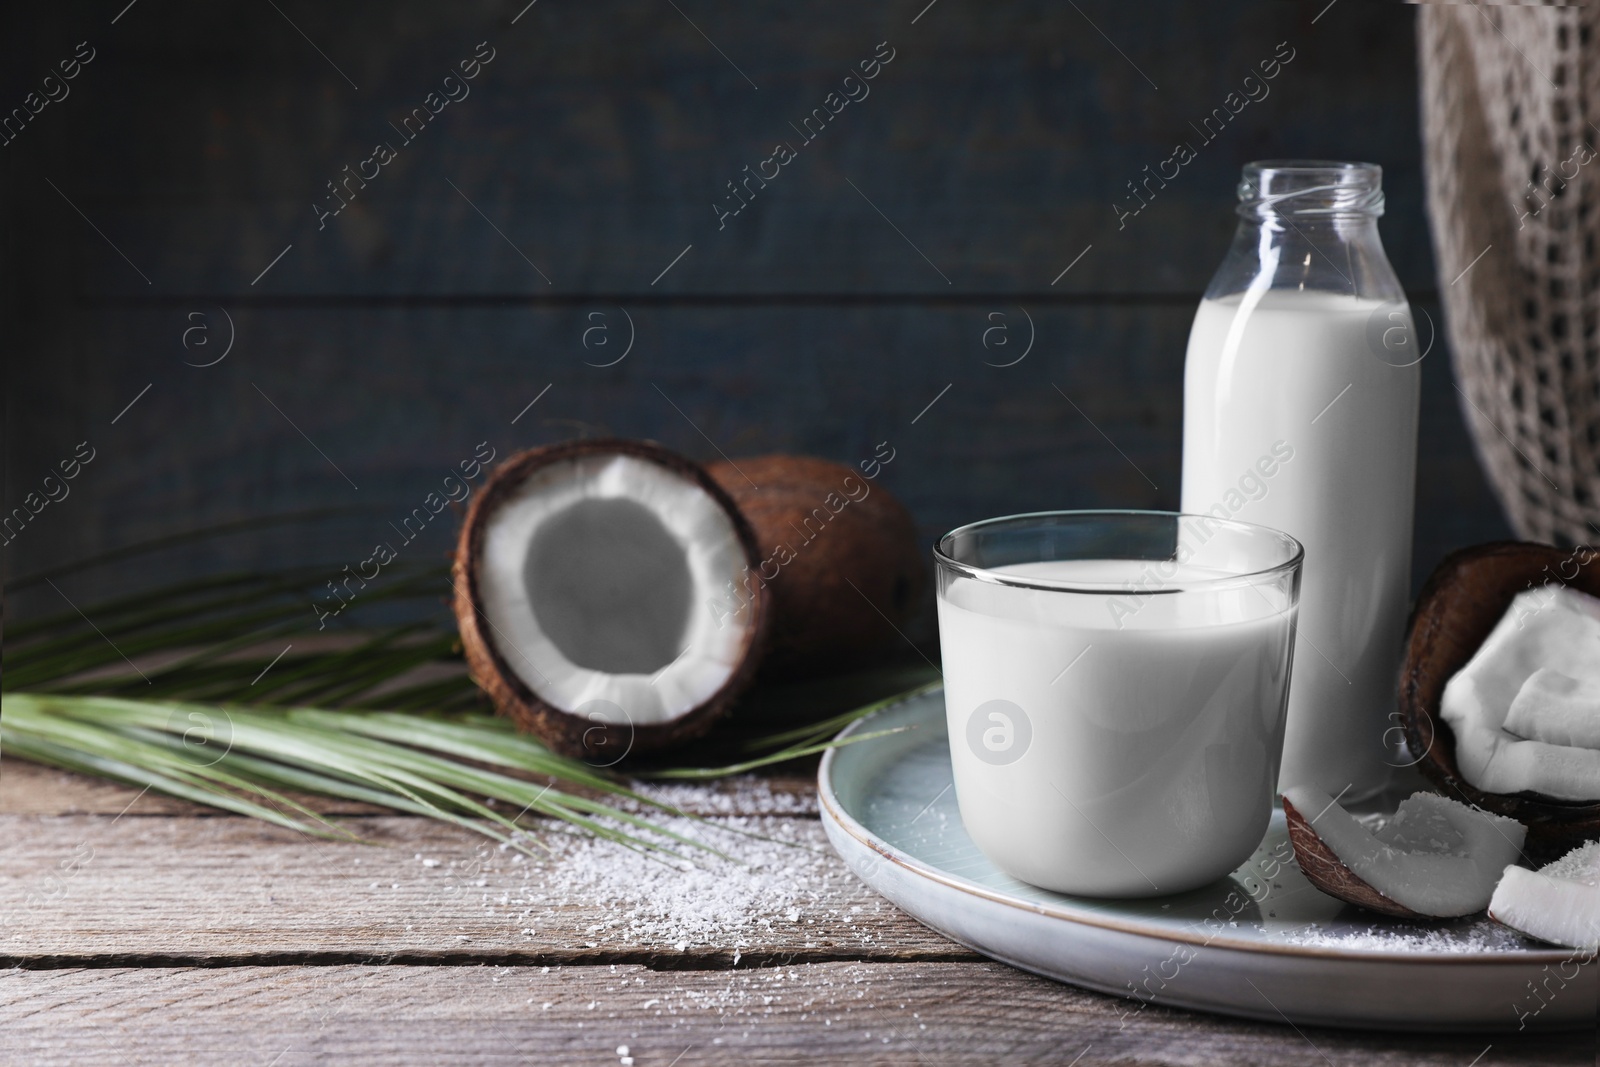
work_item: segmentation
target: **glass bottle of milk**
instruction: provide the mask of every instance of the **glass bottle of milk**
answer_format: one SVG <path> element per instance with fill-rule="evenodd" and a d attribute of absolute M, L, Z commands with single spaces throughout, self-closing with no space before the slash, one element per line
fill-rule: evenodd
<path fill-rule="evenodd" d="M 1371 164 L 1312 161 L 1263 161 L 1245 166 L 1238 189 L 1238 231 L 1194 318 L 1186 356 L 1181 509 L 1275 527 L 1300 540 L 1305 548 L 1302 592 L 1280 785 L 1309 784 L 1347 800 L 1374 793 L 1386 783 L 1392 758 L 1384 743 L 1391 730 L 1409 589 L 1420 372 L 1410 308 L 1381 246 L 1376 222 L 1383 209 L 1380 167 Z"/>

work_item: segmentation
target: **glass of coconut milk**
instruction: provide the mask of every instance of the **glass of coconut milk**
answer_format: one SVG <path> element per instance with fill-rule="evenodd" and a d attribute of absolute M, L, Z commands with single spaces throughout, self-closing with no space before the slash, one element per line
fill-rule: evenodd
<path fill-rule="evenodd" d="M 954 784 L 966 832 L 996 866 L 1025 882 L 1068 894 L 1131 897 L 1182 892 L 1224 877 L 1251 856 L 1268 826 L 1282 749 L 1303 551 L 1297 540 L 1273 529 L 1209 516 L 1137 511 L 1043 512 L 990 520 L 956 529 L 936 545 L 937 603 Z"/>

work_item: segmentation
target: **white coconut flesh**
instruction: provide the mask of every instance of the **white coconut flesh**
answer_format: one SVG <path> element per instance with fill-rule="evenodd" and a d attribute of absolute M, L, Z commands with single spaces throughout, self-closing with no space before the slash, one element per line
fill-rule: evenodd
<path fill-rule="evenodd" d="M 1519 593 L 1481 648 L 1447 684 L 1441 697 L 1441 714 L 1455 733 L 1457 765 L 1468 782 L 1487 793 L 1532 791 L 1558 800 L 1600 801 L 1600 599 L 1558 584 Z"/>
<path fill-rule="evenodd" d="M 1503 728 L 1513 735 L 1554 745 L 1600 750 L 1600 677 L 1593 679 L 1574 677 L 1549 667 L 1540 667 L 1524 682 L 1513 699 Z"/>
<path fill-rule="evenodd" d="M 1371 830 L 1322 791 L 1302 786 L 1286 790 L 1283 797 L 1303 815 L 1319 838 L 1352 873 L 1387 898 L 1421 915 L 1456 918 L 1485 910 L 1504 869 L 1518 860 L 1525 835 L 1525 827 L 1513 819 L 1496 816 L 1434 794 L 1418 793 L 1402 802 L 1393 816 Z"/>
<path fill-rule="evenodd" d="M 739 666 L 751 622 L 748 604 L 731 594 L 729 582 L 741 589 L 748 560 L 730 516 L 701 485 L 660 464 L 626 455 L 590 455 L 552 463 L 537 470 L 488 517 L 479 560 L 479 589 L 490 641 L 524 684 L 549 705 L 605 724 L 655 724 L 673 721 L 711 699 Z"/>
<path fill-rule="evenodd" d="M 1489 906 L 1490 917 L 1536 939 L 1592 952 L 1600 949 L 1600 842 L 1589 842 L 1536 872 L 1515 866 L 1507 868 Z"/>

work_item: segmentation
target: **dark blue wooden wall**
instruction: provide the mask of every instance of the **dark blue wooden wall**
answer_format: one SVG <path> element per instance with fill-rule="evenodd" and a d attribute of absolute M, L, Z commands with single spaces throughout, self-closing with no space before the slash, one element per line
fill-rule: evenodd
<path fill-rule="evenodd" d="M 368 510 L 312 529 L 266 531 L 75 580 L 86 597 L 131 582 L 219 565 L 357 559 L 483 440 L 502 453 L 583 433 L 652 437 L 701 459 L 787 449 L 853 462 L 887 440 L 897 453 L 883 480 L 910 506 L 927 538 L 969 519 L 1034 508 L 1177 505 L 1183 351 L 1192 310 L 1231 233 L 1234 179 L 1245 160 L 1287 156 L 1368 159 L 1386 167 L 1388 252 L 1415 299 L 1439 320 L 1421 185 L 1412 7 L 1367 3 L 972 3 L 968 0 L 733 5 L 691 0 L 212 4 L 101 1 L 29 6 L 11 19 L 0 108 L 24 107 L 29 92 L 61 93 L 0 146 L 5 178 L 5 504 L 10 510 L 85 439 L 97 458 L 2 551 L 9 576 L 129 542 L 250 514 L 325 505 Z M 1425 362 L 1416 564 L 1419 578 L 1450 548 L 1507 532 L 1465 438 L 1443 342 Z M 1183 139 L 1198 155 L 1134 217 L 1128 189 Z M 727 183 L 759 169 L 783 141 L 795 154 L 735 217 Z M 1194 127 L 1249 91 L 1255 95 L 1209 143 Z M 795 128 L 848 90 L 857 96 L 808 141 Z M 396 126 L 448 92 L 457 95 L 408 142 Z M 83 41 L 94 55 L 69 82 L 43 82 Z M 365 167 L 339 215 L 327 185 Z M 876 55 L 893 57 L 865 84 L 844 79 Z M 1264 61 L 1293 54 L 1270 81 L 1246 82 Z M 450 536 L 438 528 L 414 552 L 442 555 Z M 59 607 L 49 589 L 9 608 Z M 364 164 L 384 142 L 395 157 Z"/>

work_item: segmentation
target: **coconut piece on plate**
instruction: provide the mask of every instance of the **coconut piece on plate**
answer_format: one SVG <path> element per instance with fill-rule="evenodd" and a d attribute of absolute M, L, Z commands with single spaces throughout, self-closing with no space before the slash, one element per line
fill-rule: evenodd
<path fill-rule="evenodd" d="M 1532 791 L 1555 799 L 1577 801 L 1600 800 L 1600 749 L 1519 736 L 1507 726 L 1512 707 L 1529 680 L 1543 668 L 1578 681 L 1570 693 L 1558 694 L 1547 675 L 1525 699 L 1523 714 L 1513 722 L 1547 737 L 1589 737 L 1595 729 L 1580 713 L 1575 724 L 1566 705 L 1553 709 L 1552 694 L 1566 700 L 1600 682 L 1600 599 L 1568 587 L 1553 585 L 1519 593 L 1478 651 L 1446 684 L 1441 699 L 1441 713 L 1456 735 L 1456 760 L 1466 780 L 1482 791 L 1505 794 Z"/>
<path fill-rule="evenodd" d="M 1600 749 L 1600 679 L 1576 678 L 1549 667 L 1542 667 L 1528 677 L 1513 700 L 1504 724 L 1505 730 L 1522 738 L 1563 746 Z"/>
<path fill-rule="evenodd" d="M 1284 791 L 1283 806 L 1297 860 L 1308 880 L 1332 896 L 1369 909 L 1403 918 L 1450 918 L 1484 911 L 1504 868 L 1519 858 L 1526 830 L 1518 821 L 1493 815 L 1434 794 L 1420 792 L 1402 802 L 1395 814 L 1375 830 L 1369 829 L 1324 792 L 1306 785 Z"/>
<path fill-rule="evenodd" d="M 1489 906 L 1489 915 L 1496 921 L 1537 939 L 1590 952 L 1600 951 L 1600 842 L 1591 841 L 1537 871 L 1512 866 L 1506 869 Z"/>

